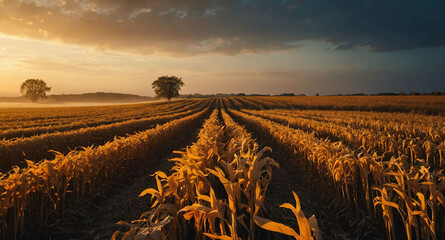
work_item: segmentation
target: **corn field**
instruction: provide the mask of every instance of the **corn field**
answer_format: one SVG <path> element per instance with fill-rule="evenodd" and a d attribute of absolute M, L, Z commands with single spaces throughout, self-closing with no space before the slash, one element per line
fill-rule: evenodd
<path fill-rule="evenodd" d="M 118 106 L 20 110 L 16 109 L 0 109 L 0 195 L 0 230 L 2 239 L 25 239 L 34 234 L 50 237 L 89 239 L 88 237 L 61 232 L 54 236 L 51 230 L 73 212 L 82 210 L 82 205 L 93 202 L 100 190 L 106 188 L 131 188 L 131 186 L 113 186 L 123 176 L 131 180 L 137 172 L 147 176 L 147 182 L 137 183 L 143 187 L 136 195 L 126 197 L 140 205 L 142 210 L 134 217 L 121 213 L 108 232 L 93 237 L 97 239 L 445 239 L 445 120 L 442 97 L 413 97 L 421 103 L 410 104 L 411 97 L 364 97 L 236 97 L 198 100 L 194 99 Z M 329 196 L 333 203 L 326 206 L 319 205 L 318 193 Z M 157 161 L 158 155 L 167 156 L 172 147 L 176 149 L 168 160 Z M 181 142 L 180 134 L 187 136 L 193 144 Z M 81 229 L 95 224 L 84 223 L 74 227 Z M 293 168 L 300 176 L 289 174 Z M 111 194 L 106 197 L 110 201 L 116 196 Z M 150 172 L 142 172 L 141 165 Z M 102 202 L 95 202 L 99 209 Z M 279 192 L 282 196 L 270 196 Z"/>

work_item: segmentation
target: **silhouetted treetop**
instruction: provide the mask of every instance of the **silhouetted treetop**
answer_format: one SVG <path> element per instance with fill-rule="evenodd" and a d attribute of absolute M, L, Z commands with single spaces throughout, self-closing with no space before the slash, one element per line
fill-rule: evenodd
<path fill-rule="evenodd" d="M 49 92 L 51 89 L 51 87 L 48 87 L 46 83 L 43 80 L 39 79 L 29 79 L 24 82 L 21 85 L 20 91 L 24 97 L 28 98 L 28 99 L 33 102 L 37 102 L 39 99 L 43 99 L 42 100 L 47 98 L 46 92 Z"/>
<path fill-rule="evenodd" d="M 180 96 L 179 95 L 179 91 L 181 87 L 185 85 L 182 80 L 182 78 L 179 78 L 175 76 L 169 76 L 165 75 L 167 76 L 162 76 L 160 77 L 152 83 L 152 87 L 154 90 L 156 95 L 160 98 L 164 97 L 168 99 L 169 100 L 172 98 Z"/>

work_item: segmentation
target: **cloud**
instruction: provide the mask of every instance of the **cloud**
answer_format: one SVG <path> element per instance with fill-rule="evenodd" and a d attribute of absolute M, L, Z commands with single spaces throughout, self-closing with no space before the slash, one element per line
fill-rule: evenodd
<path fill-rule="evenodd" d="M 164 53 L 176 56 L 183 56 L 214 53 L 232 55 L 247 52 L 262 52 L 289 49 L 298 46 L 298 42 L 306 40 L 324 41 L 330 43 L 338 50 L 362 48 L 368 51 L 392 51 L 445 46 L 445 2 L 441 0 L 420 1 L 412 0 L 373 1 L 369 0 L 191 0 L 186 1 L 180 0 L 75 0 L 71 1 L 57 0 L 1 0 L 0 5 L 0 32 L 6 34 L 39 39 L 43 39 L 107 50 L 122 51 L 141 54 Z"/>

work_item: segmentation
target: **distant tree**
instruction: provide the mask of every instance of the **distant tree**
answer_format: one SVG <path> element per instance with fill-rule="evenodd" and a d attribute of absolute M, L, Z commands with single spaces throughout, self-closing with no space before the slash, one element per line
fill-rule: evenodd
<path fill-rule="evenodd" d="M 179 95 L 179 91 L 184 84 L 182 80 L 182 78 L 179 78 L 175 76 L 161 76 L 156 80 L 152 83 L 152 87 L 154 90 L 156 95 L 160 98 L 164 97 L 168 99 L 169 100 L 172 98 L 180 96 Z"/>
<path fill-rule="evenodd" d="M 24 82 L 21 85 L 20 91 L 24 97 L 28 98 L 28 99 L 33 102 L 37 102 L 39 99 L 43 99 L 42 100 L 47 98 L 46 92 L 49 92 L 51 89 L 51 87 L 48 87 L 46 83 L 43 80 L 39 79 L 29 79 Z"/>
<path fill-rule="evenodd" d="M 382 93 L 378 93 L 378 95 L 387 96 L 394 96 L 399 94 L 396 93 L 388 92 L 384 92 Z"/>
<path fill-rule="evenodd" d="M 295 96 L 295 94 L 293 93 L 283 93 L 281 94 L 277 95 L 279 96 Z"/>
<path fill-rule="evenodd" d="M 320 96 L 320 94 L 318 93 L 316 93 L 315 96 Z"/>

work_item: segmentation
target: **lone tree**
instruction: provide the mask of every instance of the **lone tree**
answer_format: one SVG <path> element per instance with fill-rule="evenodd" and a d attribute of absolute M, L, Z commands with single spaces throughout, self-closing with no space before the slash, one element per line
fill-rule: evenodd
<path fill-rule="evenodd" d="M 49 92 L 51 89 L 51 87 L 48 87 L 46 83 L 43 80 L 39 79 L 29 79 L 24 82 L 21 85 L 20 91 L 24 97 L 28 98 L 28 99 L 33 102 L 37 102 L 39 99 L 43 99 L 42 100 L 47 98 L 46 92 Z"/>
<path fill-rule="evenodd" d="M 182 80 L 182 78 L 179 78 L 175 76 L 161 76 L 156 80 L 152 83 L 152 87 L 154 90 L 156 95 L 160 98 L 164 97 L 168 99 L 169 100 L 172 98 L 180 96 L 179 95 L 179 91 L 184 84 Z"/>

